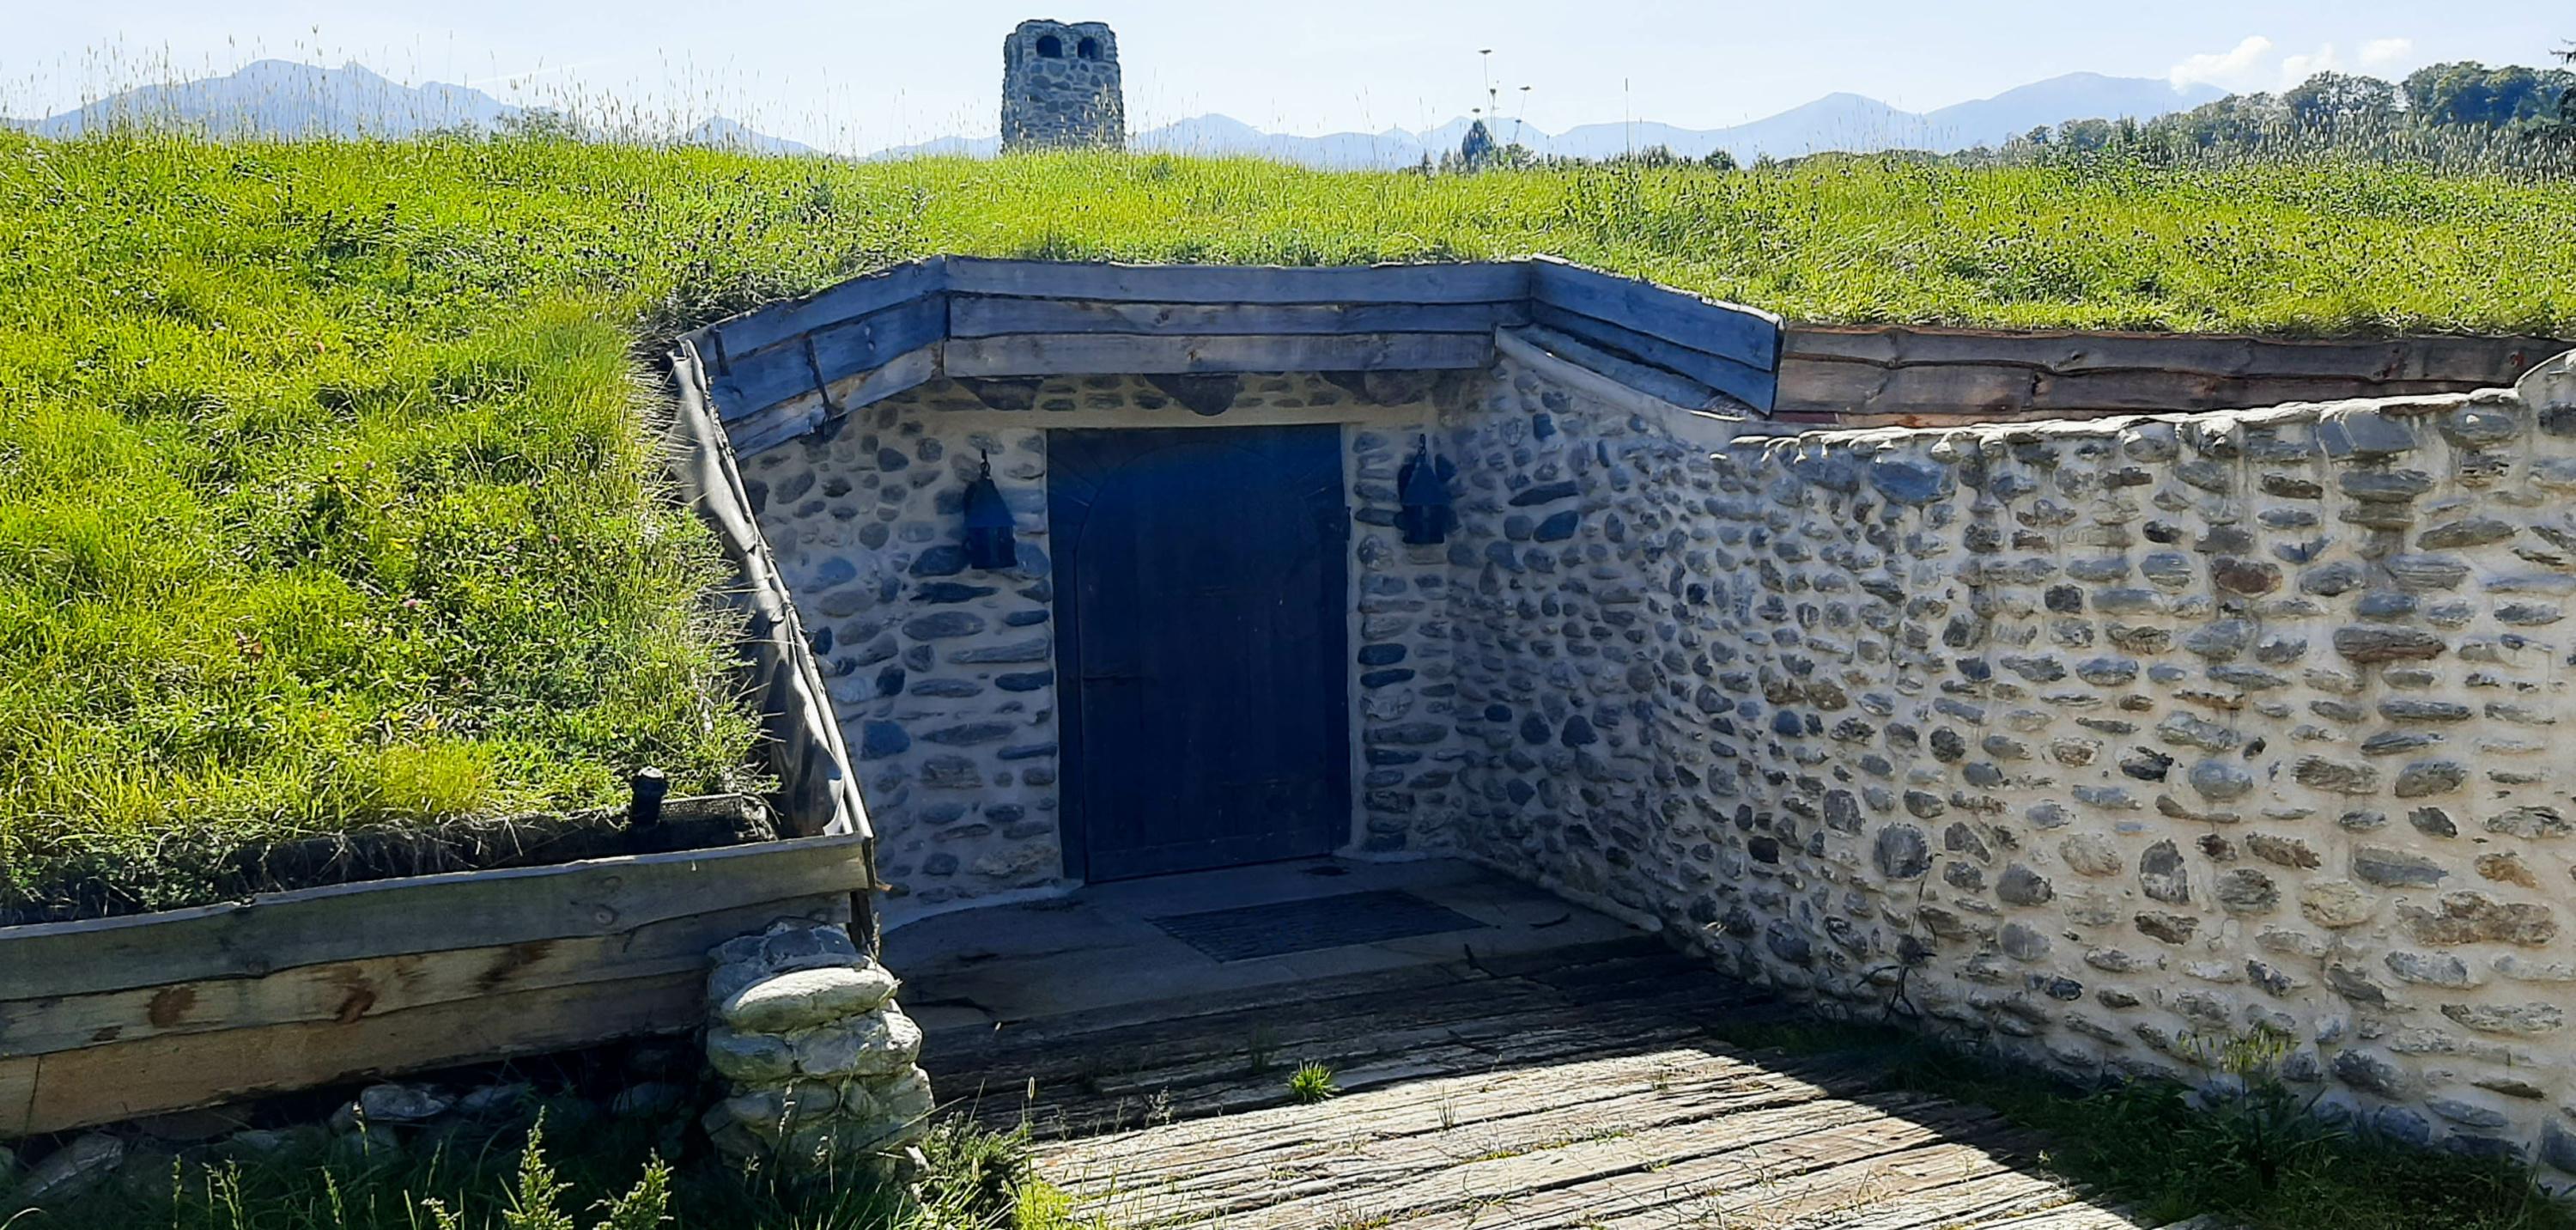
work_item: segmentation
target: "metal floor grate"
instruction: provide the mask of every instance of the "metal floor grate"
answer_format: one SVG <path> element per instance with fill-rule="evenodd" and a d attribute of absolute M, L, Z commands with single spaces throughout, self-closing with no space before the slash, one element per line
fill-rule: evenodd
<path fill-rule="evenodd" d="M 1221 963 L 1447 932 L 1482 929 L 1489 925 L 1408 892 L 1397 890 L 1375 890 L 1263 905 L 1148 918 L 1154 925 Z"/>

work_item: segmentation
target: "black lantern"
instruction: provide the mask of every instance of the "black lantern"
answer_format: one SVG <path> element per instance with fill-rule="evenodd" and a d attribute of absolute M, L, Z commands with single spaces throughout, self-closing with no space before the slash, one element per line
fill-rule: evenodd
<path fill-rule="evenodd" d="M 965 552 L 970 566 L 980 570 L 1000 570 L 1017 566 L 1016 545 L 1013 535 L 1014 517 L 990 472 L 989 454 L 985 454 L 978 478 L 969 486 L 964 496 Z"/>
<path fill-rule="evenodd" d="M 1430 454 L 1427 435 L 1421 438 L 1416 454 L 1401 467 L 1398 476 L 1399 511 L 1396 518 L 1403 542 L 1409 545 L 1430 545 L 1442 543 L 1457 520 L 1445 482 L 1455 474 L 1454 464 Z"/>

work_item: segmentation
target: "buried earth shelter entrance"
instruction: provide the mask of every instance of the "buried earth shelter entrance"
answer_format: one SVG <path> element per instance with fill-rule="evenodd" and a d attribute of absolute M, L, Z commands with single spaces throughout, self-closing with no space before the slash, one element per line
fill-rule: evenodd
<path fill-rule="evenodd" d="M 1769 400 L 1778 322 L 1745 310 L 1552 262 L 1291 268 L 1088 265 L 940 257 L 890 270 L 704 329 L 687 340 L 676 368 L 722 426 L 761 540 L 794 604 L 782 630 L 810 652 L 866 802 L 887 929 L 960 907 L 1068 893 L 1083 885 L 1323 856 L 1403 858 L 1456 850 L 1463 825 L 1517 827 L 1520 812 L 1562 809 L 1570 783 L 1632 783 L 1650 731 L 1635 701 L 1593 695 L 1644 686 L 1647 593 L 1612 558 L 1669 539 L 1663 507 L 1614 508 L 1645 472 L 1729 437 Z M 1604 609 L 1600 629 L 1527 640 L 1520 625 Z M 1481 677 L 1524 648 L 1536 662 L 1501 679 Z"/>
<path fill-rule="evenodd" d="M 1346 644 L 1345 512 L 1339 427 L 1307 426 L 1069 430 L 1050 432 L 1049 509 L 1057 550 L 1056 602 L 1065 861 L 1068 877 L 1101 881 L 1321 855 L 1344 843 L 1349 825 L 1348 707 L 1340 671 Z"/>

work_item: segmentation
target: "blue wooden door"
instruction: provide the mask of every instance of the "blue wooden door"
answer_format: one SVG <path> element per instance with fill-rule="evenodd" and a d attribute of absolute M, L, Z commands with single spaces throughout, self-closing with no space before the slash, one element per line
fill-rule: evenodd
<path fill-rule="evenodd" d="M 1323 426 L 1051 432 L 1049 496 L 1056 574 L 1067 874 L 1096 882 L 1324 854 L 1343 843 L 1349 825 L 1345 509 L 1338 427 Z"/>

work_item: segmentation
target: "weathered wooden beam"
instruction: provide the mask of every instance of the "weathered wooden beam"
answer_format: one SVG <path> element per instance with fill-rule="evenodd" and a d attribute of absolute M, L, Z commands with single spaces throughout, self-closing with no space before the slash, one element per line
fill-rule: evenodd
<path fill-rule="evenodd" d="M 1525 299 L 1529 294 L 1528 267 L 1524 262 L 1440 263 L 1361 266 L 1288 267 L 1145 265 L 999 260 L 951 257 L 947 266 L 947 287 L 956 294 L 1110 301 L 1223 304 L 1372 303 L 1397 304 L 1483 303 Z"/>
<path fill-rule="evenodd" d="M 2295 402 L 2452 391 L 2448 386 L 2419 387 L 2417 382 L 2384 382 L 2351 377 L 2223 377 L 2194 372 L 2106 371 L 2074 374 L 2038 373 L 2033 382 L 2030 406 L 2035 410 L 2164 413 L 2218 409 L 2249 409 Z"/>
<path fill-rule="evenodd" d="M 947 333 L 946 304 L 943 298 L 934 297 L 901 303 L 887 309 L 814 330 L 733 362 L 730 374 L 714 376 L 709 385 L 710 401 L 722 421 L 729 423 L 838 380 L 886 366 L 906 354 L 941 342 Z"/>
<path fill-rule="evenodd" d="M 201 1034 L 179 1034 L 0 1061 L 0 1096 L 26 1089 L 16 1120 L 0 1119 L 0 1138 L 57 1131 L 269 1093 L 307 1089 L 360 1077 L 562 1050 L 622 1037 L 686 1030 L 703 1022 L 704 971 L 694 970 L 455 1000 L 388 1014 L 363 1016 L 352 1022 L 312 1021 Z"/>
<path fill-rule="evenodd" d="M 1505 331 L 1497 337 L 1511 340 L 1537 353 L 1588 371 L 1634 393 L 1687 410 L 1702 410 L 1720 402 L 1716 390 L 1673 373 L 1627 360 L 1557 330 L 1535 325 L 1522 329 Z"/>
<path fill-rule="evenodd" d="M 1023 298 L 959 294 L 950 302 L 950 336 L 964 338 L 1017 334 L 1080 333 L 1226 335 L 1285 335 L 1379 333 L 1480 333 L 1529 322 L 1528 304 L 1521 300 L 1488 303 L 1428 304 L 1386 303 L 1257 304 L 1165 303 Z"/>
<path fill-rule="evenodd" d="M 31 1057 L 21 1060 L 0 1060 L 0 1140 L 12 1139 L 31 1134 L 29 1125 L 34 1122 L 33 1112 L 39 1063 L 37 1059 Z"/>
<path fill-rule="evenodd" d="M 1740 434 L 1761 429 L 1769 420 L 1746 418 L 1716 410 L 1698 409 L 1652 395 L 1548 349 L 1531 338 L 1532 329 L 1498 331 L 1497 338 L 1498 355 L 1545 372 L 1552 382 L 1592 399 L 1629 412 L 1649 415 L 1667 424 L 1679 439 L 1717 449 Z"/>
<path fill-rule="evenodd" d="M 945 257 L 935 256 L 848 281 L 798 300 L 774 304 L 718 322 L 692 336 L 715 376 L 727 375 L 734 362 L 804 333 L 938 294 L 945 286 Z"/>
<path fill-rule="evenodd" d="M 1647 365 L 1675 373 L 1729 395 L 1760 411 L 1769 412 L 1775 399 L 1777 382 L 1775 373 L 1714 354 L 1684 346 L 1610 322 L 1541 302 L 1532 305 L 1534 322 L 1602 348 L 1623 354 Z"/>
<path fill-rule="evenodd" d="M 2372 381 L 2441 381 L 2457 388 L 2502 386 L 2550 356 L 2576 347 L 2576 342 L 2534 337 L 2417 336 L 2373 339 L 2296 339 L 2227 334 L 2175 334 L 2055 330 L 2030 332 L 1902 326 L 1795 325 L 1784 332 L 1783 365 L 1800 361 L 1842 362 L 1896 368 L 1951 364 L 2030 367 L 2060 374 L 2142 371 L 2184 372 L 2231 377 L 2333 378 Z"/>
<path fill-rule="evenodd" d="M 1787 415 L 1832 414 L 1853 421 L 1893 416 L 1925 422 L 2129 413 L 2176 413 L 2261 407 L 2294 402 L 2463 392 L 2480 384 L 2357 376 L 2231 376 L 2199 371 L 2120 368 L 2062 372 L 2018 364 L 1939 363 L 1889 367 L 1865 362 L 1821 361 L 1793 356 L 1783 363 L 1776 410 Z"/>
<path fill-rule="evenodd" d="M 1869 364 L 1813 362 L 1793 359 L 1783 363 L 1775 413 L 1807 412 L 1876 414 L 1934 412 L 1984 414 L 2011 414 L 2031 409 L 2037 373 L 2031 368 L 1975 365 L 1944 365 L 1893 369 Z"/>
<path fill-rule="evenodd" d="M 1549 257 L 1539 257 L 1532 266 L 1533 296 L 1539 301 L 1734 361 L 1755 370 L 1770 371 L 1779 364 L 1781 318 L 1757 309 L 1712 300 L 1640 280 L 1608 274 Z"/>
<path fill-rule="evenodd" d="M 940 376 L 940 344 L 935 344 L 897 357 L 886 365 L 831 382 L 829 401 L 815 392 L 806 392 L 726 424 L 725 435 L 738 457 L 754 455 L 815 431 L 836 414 L 844 414 L 915 388 Z"/>
<path fill-rule="evenodd" d="M 12 1002 L 0 1007 L 0 1058 L 15 1058 L 175 1035 L 213 1033 L 284 1024 L 331 1021 L 347 1024 L 369 1017 L 484 996 L 705 970 L 709 948 L 787 917 L 847 923 L 851 908 L 847 895 L 829 895 L 731 908 L 667 920 L 615 935 L 531 941 L 491 947 L 424 952 L 297 967 L 260 977 L 207 979 L 91 994 Z"/>
<path fill-rule="evenodd" d="M 1493 357 L 1492 335 L 1442 334 L 1269 335 L 1246 336 L 1083 334 L 1025 334 L 952 340 L 945 348 L 945 370 L 951 377 L 991 377 L 1066 374 L 1129 374 L 1468 369 L 1484 366 Z"/>
<path fill-rule="evenodd" d="M 849 834 L 696 851 L 584 861 L 564 865 L 436 875 L 264 894 L 249 901 L 160 913 L 0 929 L 0 1003 L 230 977 L 258 977 L 292 967 L 416 953 L 621 933 L 670 919 L 778 900 L 865 890 L 864 836 Z"/>

